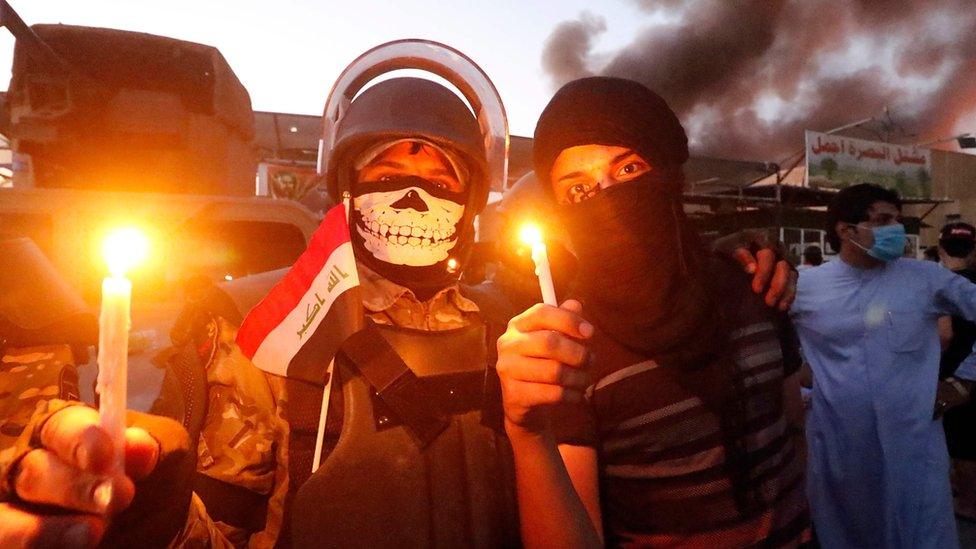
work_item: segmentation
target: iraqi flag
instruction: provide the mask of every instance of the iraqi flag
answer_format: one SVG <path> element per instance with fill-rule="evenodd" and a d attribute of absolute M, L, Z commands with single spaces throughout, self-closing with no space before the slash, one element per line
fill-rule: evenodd
<path fill-rule="evenodd" d="M 235 339 L 241 350 L 259 369 L 270 373 L 320 384 L 324 383 L 326 369 L 345 339 L 363 327 L 364 319 L 358 276 L 344 204 L 340 204 L 330 210 L 312 237 L 310 244 L 281 281 L 274 286 L 266 297 L 247 314 Z"/>

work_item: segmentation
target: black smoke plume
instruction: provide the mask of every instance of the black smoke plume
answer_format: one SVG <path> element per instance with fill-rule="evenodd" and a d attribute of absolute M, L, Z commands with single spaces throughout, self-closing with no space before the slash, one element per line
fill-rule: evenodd
<path fill-rule="evenodd" d="M 903 0 L 842 2 L 821 0 L 758 0 L 738 3 L 721 0 L 632 0 L 648 15 L 661 10 L 675 23 L 650 25 L 622 50 L 595 53 L 594 44 L 607 25 L 596 13 L 561 23 L 550 36 L 543 53 L 543 66 L 556 86 L 591 73 L 618 76 L 640 81 L 666 98 L 687 127 L 696 154 L 758 160 L 778 160 L 803 147 L 803 129 L 823 131 L 869 117 L 878 119 L 848 133 L 858 137 L 911 144 L 949 136 L 958 131 L 976 131 L 976 9 L 970 0 Z M 883 113 L 890 107 L 890 119 Z"/>

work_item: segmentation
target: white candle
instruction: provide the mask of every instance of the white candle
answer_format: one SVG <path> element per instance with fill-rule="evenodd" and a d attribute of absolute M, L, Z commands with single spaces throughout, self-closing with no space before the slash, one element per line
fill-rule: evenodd
<path fill-rule="evenodd" d="M 132 284 L 125 276 L 126 271 L 143 260 L 147 254 L 148 241 L 144 234 L 135 229 L 128 228 L 116 231 L 109 235 L 102 247 L 111 275 L 103 280 L 101 309 L 99 325 L 98 375 L 96 389 L 99 395 L 100 426 L 111 436 L 114 447 L 114 465 L 116 469 L 124 471 L 125 457 L 125 419 L 127 404 L 127 364 Z"/>
<path fill-rule="evenodd" d="M 526 243 L 531 245 L 531 257 L 535 265 L 535 273 L 538 278 L 543 301 L 546 305 L 558 306 L 553 283 L 551 271 L 548 259 L 546 246 L 540 229 L 533 225 L 527 225 L 522 228 L 521 235 L 521 239 Z"/>
<path fill-rule="evenodd" d="M 115 452 L 114 459 L 116 470 L 124 470 L 125 418 L 127 399 L 127 369 L 128 339 L 130 323 L 131 282 L 123 276 L 111 276 L 103 280 L 101 310 L 99 327 L 98 374 L 96 390 L 100 396 L 99 407 L 101 427 L 107 432 L 113 441 Z"/>

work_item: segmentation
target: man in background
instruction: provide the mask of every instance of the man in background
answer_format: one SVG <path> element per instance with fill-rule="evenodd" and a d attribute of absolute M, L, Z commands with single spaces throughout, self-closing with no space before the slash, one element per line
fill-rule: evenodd
<path fill-rule="evenodd" d="M 813 267 L 820 266 L 823 262 L 823 256 L 821 248 L 816 245 L 808 245 L 803 252 L 803 261 L 797 268 L 798 271 Z"/>
<path fill-rule="evenodd" d="M 948 449 L 952 463 L 951 485 L 954 497 L 956 515 L 976 521 L 976 442 L 972 432 L 976 424 L 976 406 L 972 402 L 946 412 L 943 421 Z M 972 268 L 973 255 L 976 248 L 976 227 L 964 222 L 953 222 L 944 226 L 941 231 L 938 249 L 941 265 L 972 282 L 976 282 L 976 269 Z M 944 346 L 940 367 L 940 376 L 947 390 L 952 386 L 951 381 L 956 371 L 971 353 L 976 339 L 976 324 L 957 316 L 940 318 L 940 333 Z"/>
<path fill-rule="evenodd" d="M 809 452 L 808 491 L 813 519 L 819 540 L 824 547 L 959 547 L 948 479 L 949 462 L 940 417 L 946 410 L 965 402 L 976 374 L 969 366 L 958 369 L 956 377 L 937 384 L 940 352 L 937 325 L 940 315 L 962 315 L 976 320 L 976 286 L 933 263 L 904 258 L 906 235 L 901 220 L 901 201 L 896 192 L 871 184 L 858 184 L 839 191 L 827 212 L 828 239 L 839 257 L 821 267 L 802 271 L 791 314 L 816 382 L 806 427 Z"/>

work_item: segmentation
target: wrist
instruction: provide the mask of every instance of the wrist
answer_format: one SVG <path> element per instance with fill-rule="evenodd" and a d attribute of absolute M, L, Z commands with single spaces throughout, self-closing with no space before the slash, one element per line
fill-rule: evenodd
<path fill-rule="evenodd" d="M 530 426 L 514 422 L 505 417 L 505 429 L 509 439 L 513 445 L 521 443 L 532 444 L 555 444 L 554 439 L 548 425 L 544 427 Z"/>

